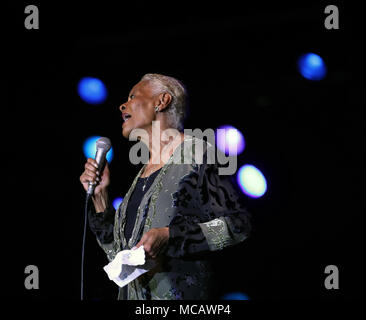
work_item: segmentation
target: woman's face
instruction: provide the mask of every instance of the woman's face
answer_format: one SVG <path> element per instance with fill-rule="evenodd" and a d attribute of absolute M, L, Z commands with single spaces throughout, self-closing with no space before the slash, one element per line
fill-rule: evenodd
<path fill-rule="evenodd" d="M 122 113 L 123 122 L 122 127 L 122 135 L 126 138 L 128 138 L 132 130 L 137 128 L 146 129 L 151 128 L 152 121 L 155 119 L 155 115 L 154 106 L 158 104 L 157 95 L 153 93 L 152 88 L 148 81 L 145 81 L 137 83 L 130 92 L 128 97 L 128 101 L 121 105 L 119 109 Z"/>

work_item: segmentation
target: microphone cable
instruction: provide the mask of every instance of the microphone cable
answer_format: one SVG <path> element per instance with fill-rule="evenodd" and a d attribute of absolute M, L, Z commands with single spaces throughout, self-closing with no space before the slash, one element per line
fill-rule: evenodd
<path fill-rule="evenodd" d="M 90 194 L 88 194 L 87 193 L 85 202 L 84 221 L 83 235 L 82 246 L 81 265 L 81 290 L 80 294 L 81 300 L 84 300 L 84 261 L 85 249 L 86 235 L 87 217 L 88 209 L 88 205 L 90 198 Z"/>

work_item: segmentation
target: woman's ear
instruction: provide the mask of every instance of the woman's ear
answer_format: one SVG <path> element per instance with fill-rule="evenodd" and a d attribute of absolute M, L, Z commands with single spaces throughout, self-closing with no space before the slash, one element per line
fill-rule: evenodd
<path fill-rule="evenodd" d="M 169 93 L 165 92 L 166 93 L 162 93 L 159 98 L 160 98 L 159 110 L 162 111 L 170 104 L 172 100 L 172 96 Z"/>

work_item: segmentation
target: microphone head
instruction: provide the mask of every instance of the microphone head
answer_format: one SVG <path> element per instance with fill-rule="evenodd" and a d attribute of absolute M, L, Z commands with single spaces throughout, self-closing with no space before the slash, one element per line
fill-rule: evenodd
<path fill-rule="evenodd" d="M 96 142 L 96 147 L 97 149 L 101 148 L 105 150 L 105 152 L 108 152 L 110 150 L 111 146 L 111 142 L 109 138 L 105 137 L 100 137 Z"/>

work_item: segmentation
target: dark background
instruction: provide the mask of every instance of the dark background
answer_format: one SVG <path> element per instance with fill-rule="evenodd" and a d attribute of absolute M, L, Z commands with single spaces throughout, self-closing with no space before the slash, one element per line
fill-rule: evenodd
<path fill-rule="evenodd" d="M 326 30 L 324 26 L 324 5 L 257 4 L 226 8 L 211 15 L 205 6 L 200 11 L 183 5 L 146 3 L 113 5 L 104 1 L 97 4 L 54 3 L 44 2 L 21 2 L 9 4 L 4 14 L 9 20 L 3 40 L 6 98 L 3 125 L 5 188 L 1 238 L 2 246 L 2 296 L 29 299 L 80 299 L 80 266 L 85 193 L 79 182 L 85 160 L 82 150 L 83 140 L 92 134 L 111 138 L 115 155 L 111 165 L 112 178 L 111 197 L 124 196 L 139 168 L 129 163 L 128 152 L 131 143 L 122 138 L 119 105 L 126 101 L 129 90 L 146 73 L 161 73 L 176 77 L 186 85 L 189 92 L 191 109 L 185 128 L 215 128 L 222 124 L 231 124 L 243 132 L 247 144 L 244 153 L 239 156 L 238 164 L 250 163 L 256 165 L 267 178 L 268 191 L 261 199 L 251 199 L 243 195 L 253 216 L 253 236 L 239 247 L 220 253 L 225 265 L 220 266 L 225 279 L 221 288 L 222 293 L 240 290 L 252 299 L 356 299 L 361 289 L 358 274 L 361 256 L 361 191 L 364 166 L 360 159 L 362 118 L 361 113 L 361 86 L 351 71 L 354 64 L 351 9 L 336 1 L 340 14 L 340 30 Z M 86 255 L 86 299 L 115 299 L 118 291 L 102 269 L 107 260 L 88 229 Z M 109 92 L 107 101 L 99 106 L 88 105 L 79 98 L 76 88 L 79 78 L 92 75 L 103 80 Z M 329 72 L 324 80 L 312 82 L 303 78 L 296 69 L 297 58 L 304 52 L 315 52 L 325 60 Z M 24 7 L 29 4 L 38 5 L 40 16 L 40 30 L 25 30 L 24 25 Z M 40 274 L 40 290 L 24 289 L 25 267 L 31 264 L 38 266 Z M 325 290 L 325 266 L 338 265 L 340 277 L 340 290 Z"/>

